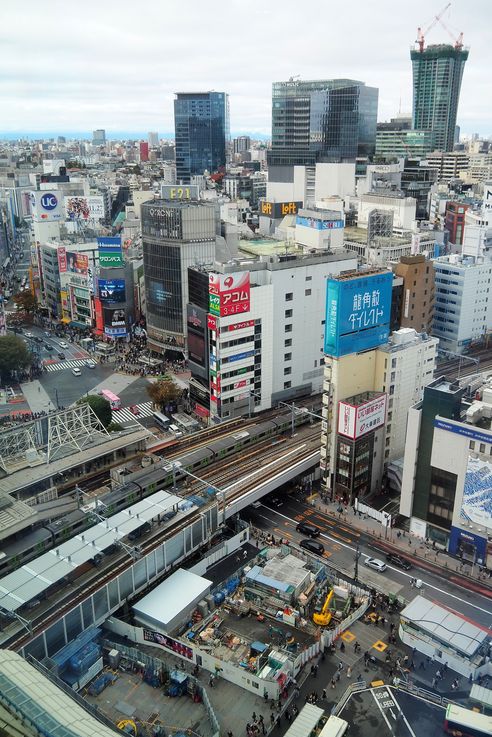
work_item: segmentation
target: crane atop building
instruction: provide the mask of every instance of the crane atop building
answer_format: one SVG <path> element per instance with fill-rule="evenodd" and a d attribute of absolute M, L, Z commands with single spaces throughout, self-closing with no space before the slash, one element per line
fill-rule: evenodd
<path fill-rule="evenodd" d="M 451 5 L 449 1 L 444 8 L 436 15 L 434 17 L 432 21 L 425 31 L 422 30 L 422 27 L 418 27 L 417 32 L 417 36 L 416 43 L 418 44 L 420 53 L 424 52 L 425 43 L 425 39 L 432 28 L 438 23 L 443 27 L 453 40 L 455 49 L 460 50 L 463 48 L 463 32 L 460 32 L 458 36 L 455 36 L 445 23 L 442 18 Z"/>

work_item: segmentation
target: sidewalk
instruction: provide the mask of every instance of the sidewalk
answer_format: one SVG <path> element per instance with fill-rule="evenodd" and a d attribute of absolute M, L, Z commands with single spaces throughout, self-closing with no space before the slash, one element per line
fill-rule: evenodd
<path fill-rule="evenodd" d="M 463 563 L 458 559 L 441 550 L 433 548 L 423 540 L 399 528 L 391 528 L 383 531 L 380 523 L 376 520 L 354 512 L 352 507 L 348 508 L 343 507 L 343 512 L 337 512 L 341 505 L 337 502 L 322 502 L 318 494 L 313 493 L 310 498 L 310 505 L 336 520 L 342 520 L 344 525 L 351 527 L 374 538 L 374 542 L 389 552 L 396 552 L 408 557 L 415 557 L 423 567 L 438 573 L 442 570 L 457 573 L 466 582 L 472 582 L 486 589 L 492 589 L 492 579 L 485 573 L 480 573 L 478 565 L 473 566 L 467 563 Z"/>
<path fill-rule="evenodd" d="M 34 380 L 29 382 L 21 384 L 22 392 L 28 404 L 32 413 L 48 412 L 56 409 L 56 407 L 51 400 L 49 396 L 38 380 Z"/>

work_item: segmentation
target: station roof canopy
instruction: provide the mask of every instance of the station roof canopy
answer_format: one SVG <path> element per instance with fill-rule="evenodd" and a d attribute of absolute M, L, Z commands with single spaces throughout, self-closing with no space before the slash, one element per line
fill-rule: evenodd
<path fill-rule="evenodd" d="M 417 596 L 401 613 L 401 618 L 403 622 L 407 621 L 427 635 L 449 646 L 455 650 L 469 657 L 473 656 L 482 643 L 488 639 L 487 630 L 478 626 L 454 612 L 430 601 L 421 596 Z"/>
<path fill-rule="evenodd" d="M 70 574 L 77 568 L 90 560 L 99 553 L 103 553 L 108 547 L 122 539 L 145 523 L 177 506 L 183 499 L 162 490 L 87 529 L 59 546 L 31 561 L 15 571 L 0 579 L 0 608 L 12 612 L 16 611 L 29 601 L 38 597 L 51 586 Z"/>

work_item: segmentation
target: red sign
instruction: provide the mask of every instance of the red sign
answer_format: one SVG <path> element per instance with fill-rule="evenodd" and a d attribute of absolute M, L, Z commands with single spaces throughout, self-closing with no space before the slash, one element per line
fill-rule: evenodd
<path fill-rule="evenodd" d="M 250 320 L 238 323 L 237 323 L 227 326 L 227 330 L 230 331 L 236 330 L 243 329 L 254 326 L 255 322 L 254 320 Z"/>
<path fill-rule="evenodd" d="M 212 315 L 208 314 L 207 317 L 207 325 L 208 329 L 215 331 L 217 330 L 217 324 L 216 317 Z"/>
<path fill-rule="evenodd" d="M 102 332 L 104 328 L 104 322 L 103 315 L 102 304 L 99 298 L 94 298 L 95 317 L 96 327 L 98 331 Z"/>
<path fill-rule="evenodd" d="M 220 297 L 220 306 L 219 308 L 221 317 L 248 312 L 250 309 L 250 276 L 249 271 L 229 274 L 221 274 L 211 273 L 209 276 L 209 294 Z"/>
<path fill-rule="evenodd" d="M 205 408 L 198 404 L 195 404 L 194 411 L 197 415 L 204 417 L 208 417 L 210 414 L 209 410 Z"/>
<path fill-rule="evenodd" d="M 60 273 L 63 273 L 67 271 L 67 267 L 66 248 L 64 247 L 59 247 L 57 250 L 59 270 Z"/>
<path fill-rule="evenodd" d="M 236 389 L 244 387 L 248 384 L 247 380 L 240 380 L 242 381 L 235 382 L 234 385 L 234 389 Z"/>

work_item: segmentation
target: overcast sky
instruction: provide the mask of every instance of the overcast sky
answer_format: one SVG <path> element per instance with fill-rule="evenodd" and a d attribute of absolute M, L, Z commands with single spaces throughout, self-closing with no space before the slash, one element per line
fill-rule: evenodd
<path fill-rule="evenodd" d="M 271 83 L 298 74 L 304 79 L 349 77 L 379 88 L 379 120 L 387 120 L 401 111 L 411 111 L 411 66 L 408 47 L 415 41 L 417 25 L 427 26 L 447 2 L 440 0 L 230 0 L 222 3 L 215 0 L 88 0 L 72 3 L 67 0 L 19 0 L 12 2 L 2 1 L 0 15 L 0 134 L 48 132 L 62 134 L 104 128 L 109 132 L 145 133 L 153 129 L 161 134 L 173 131 L 173 92 L 216 89 L 230 93 L 231 132 L 271 133 Z M 458 117 L 463 132 L 492 135 L 492 0 L 455 0 L 444 18 L 456 36 L 463 29 L 466 46 L 472 47 L 464 73 Z M 451 38 L 438 23 L 428 35 L 429 43 L 448 42 Z"/>

